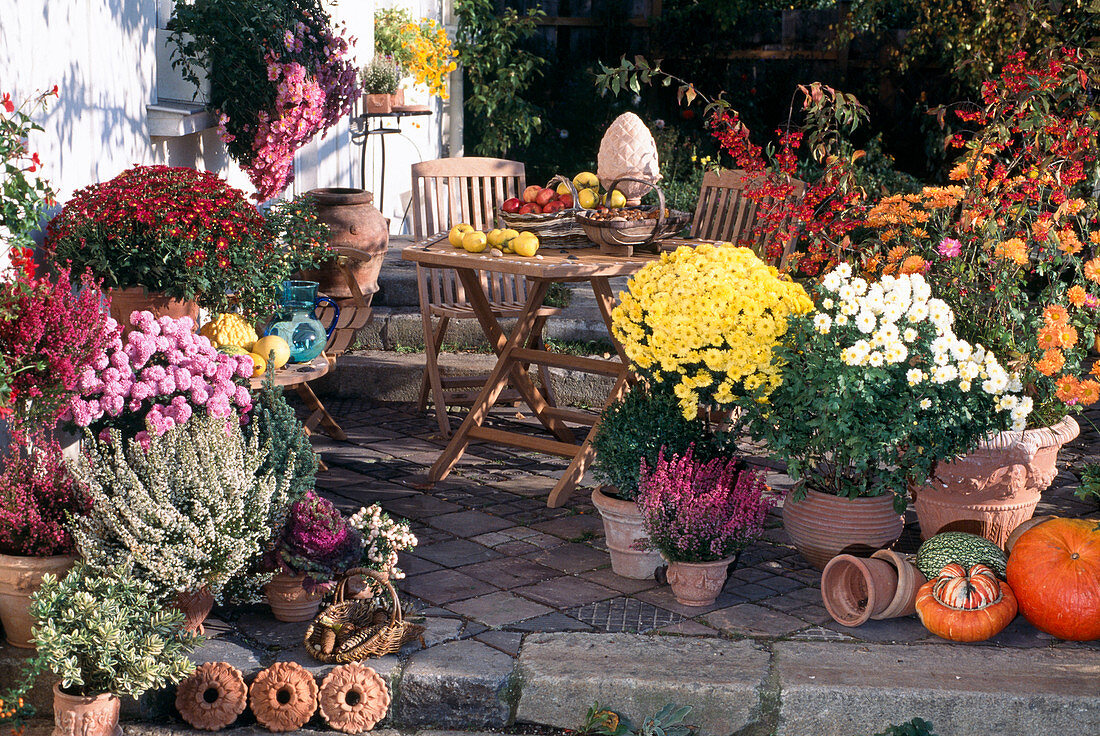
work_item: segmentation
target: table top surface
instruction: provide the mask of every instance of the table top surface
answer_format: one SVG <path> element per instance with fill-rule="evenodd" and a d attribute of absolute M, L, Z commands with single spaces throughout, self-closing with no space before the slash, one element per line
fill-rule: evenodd
<path fill-rule="evenodd" d="M 274 385 L 283 387 L 296 385 L 319 378 L 327 374 L 330 368 L 328 359 L 323 354 L 307 363 L 289 364 L 274 372 Z M 267 374 L 250 379 L 250 388 L 255 389 L 262 388 Z"/>
<path fill-rule="evenodd" d="M 520 275 L 533 278 L 559 280 L 582 280 L 593 278 L 632 275 L 649 263 L 657 259 L 658 255 L 643 253 L 627 257 L 606 255 L 598 247 L 562 249 L 543 245 L 534 257 L 523 257 L 511 254 L 493 257 L 488 249 L 481 253 L 471 253 L 450 246 L 446 233 L 438 233 L 403 249 L 402 258 L 428 266 L 480 270 Z"/>

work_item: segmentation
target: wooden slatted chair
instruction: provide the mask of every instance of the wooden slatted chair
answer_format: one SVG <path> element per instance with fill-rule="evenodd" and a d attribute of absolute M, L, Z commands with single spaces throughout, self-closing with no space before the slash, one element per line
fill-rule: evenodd
<path fill-rule="evenodd" d="M 751 181 L 753 175 L 742 170 L 724 170 L 720 172 L 708 171 L 704 174 L 688 240 L 675 239 L 668 241 L 672 245 L 701 240 L 749 245 L 761 258 L 766 259 L 768 240 L 761 236 L 752 237 L 752 229 L 759 207 L 786 206 L 767 198 L 758 204 L 744 196 L 744 191 Z M 797 240 L 792 238 L 784 246 L 780 261 L 771 265 L 783 266 L 794 251 Z M 805 183 L 795 179 L 793 197 L 800 198 L 805 190 Z"/>
<path fill-rule="evenodd" d="M 480 231 L 494 228 L 496 208 L 507 198 L 521 196 L 526 180 L 522 162 L 480 157 L 459 157 L 433 160 L 412 165 L 412 232 L 417 241 L 435 233 L 448 231 L 454 224 L 467 223 Z M 441 436 L 449 437 L 451 429 L 446 409 L 448 405 L 470 405 L 488 376 L 441 376 L 438 358 L 451 319 L 477 319 L 454 269 L 427 268 L 417 265 L 417 280 L 424 335 L 426 363 L 419 399 L 420 410 L 426 409 L 429 393 L 434 404 Z M 511 275 L 480 273 L 482 285 L 498 319 L 519 317 L 527 297 L 527 279 Z M 544 308 L 534 329 L 532 347 L 541 347 L 541 334 L 546 319 L 561 310 Z M 548 400 L 553 403 L 547 368 L 540 366 L 540 377 Z M 433 328 L 432 318 L 439 320 Z"/>

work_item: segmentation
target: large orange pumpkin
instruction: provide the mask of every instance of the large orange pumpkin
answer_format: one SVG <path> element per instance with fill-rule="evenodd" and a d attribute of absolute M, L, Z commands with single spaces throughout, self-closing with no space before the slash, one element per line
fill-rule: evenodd
<path fill-rule="evenodd" d="M 1020 536 L 1012 550 L 1007 567 L 1007 578 L 1018 598 L 1021 612 L 1036 628 L 1062 639 L 1081 641 L 1100 639 L 1100 523 L 1096 520 L 1055 518 L 1030 529 Z"/>
<path fill-rule="evenodd" d="M 999 581 L 992 569 L 983 564 L 975 564 L 968 571 L 955 562 L 945 566 L 936 578 L 926 583 L 919 589 L 916 600 L 916 607 L 919 618 L 928 630 L 945 639 L 966 642 L 984 641 L 1000 632 L 1010 623 L 1017 613 L 1017 602 L 1009 585 Z"/>

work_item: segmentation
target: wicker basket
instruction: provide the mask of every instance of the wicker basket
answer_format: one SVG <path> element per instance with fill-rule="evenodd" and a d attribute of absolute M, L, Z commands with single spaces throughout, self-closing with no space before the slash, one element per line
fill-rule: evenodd
<path fill-rule="evenodd" d="M 307 650 L 316 660 L 331 664 L 343 664 L 397 652 L 406 643 L 419 639 L 422 647 L 425 627 L 406 621 L 403 617 L 397 593 L 387 576 L 366 568 L 353 568 L 346 573 L 337 586 L 334 603 L 319 614 L 306 631 L 305 644 Z M 388 590 L 393 605 L 390 611 L 374 606 L 371 601 L 344 600 L 349 579 L 357 576 L 369 578 L 384 586 Z"/>
<path fill-rule="evenodd" d="M 561 175 L 555 175 L 547 185 L 548 189 L 558 182 L 566 183 L 573 197 L 575 206 L 552 214 L 529 214 L 507 213 L 502 210 L 497 210 L 497 217 L 507 228 L 530 231 L 538 237 L 541 245 L 546 247 L 569 248 L 591 247 L 591 244 L 583 229 L 575 220 L 575 213 L 581 210 L 576 206 L 578 193 L 571 180 Z"/>
<path fill-rule="evenodd" d="M 656 208 L 652 207 L 631 208 L 648 212 L 657 211 L 657 218 L 629 221 L 613 221 L 592 219 L 591 212 L 584 210 L 575 214 L 575 218 L 585 231 L 587 238 L 600 247 L 601 252 L 616 256 L 631 256 L 635 248 L 649 252 L 659 252 L 659 239 L 671 237 L 691 221 L 690 213 L 666 209 L 663 190 L 654 183 L 631 177 L 619 177 L 608 191 L 614 191 L 615 185 L 626 180 L 643 183 L 657 191 L 659 203 Z"/>

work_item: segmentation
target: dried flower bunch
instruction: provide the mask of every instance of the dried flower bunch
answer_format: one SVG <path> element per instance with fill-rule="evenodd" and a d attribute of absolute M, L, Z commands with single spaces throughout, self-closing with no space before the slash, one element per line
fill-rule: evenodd
<path fill-rule="evenodd" d="M 34 632 L 39 655 L 46 666 L 61 678 L 61 688 L 69 694 L 91 696 L 107 693 L 136 697 L 147 691 L 180 681 L 195 668 L 186 655 L 203 641 L 182 631 L 183 614 L 176 610 L 166 608 L 158 601 L 150 584 L 133 576 L 126 566 L 97 571 L 79 562 L 65 579 L 59 581 L 52 575 L 46 575 L 40 588 L 32 598 L 31 614 L 37 621 Z"/>
<path fill-rule="evenodd" d="M 131 321 L 136 328 L 123 339 L 111 320 L 109 324 L 114 336 L 105 353 L 99 355 L 81 373 L 76 386 L 78 394 L 71 398 L 60 418 L 80 428 L 88 428 L 97 434 L 108 428 L 121 428 L 124 437 L 144 440 L 186 423 L 195 414 L 224 419 L 236 418 L 238 413 L 249 412 L 253 403 L 247 384 L 254 366 L 248 355 L 227 355 L 216 350 L 208 339 L 193 332 L 194 324 L 190 318 L 154 317 L 151 312 L 143 311 L 131 314 Z"/>
<path fill-rule="evenodd" d="M 693 448 L 689 447 L 682 455 L 660 453 L 655 467 L 643 465 L 638 503 L 649 538 L 641 543 L 660 551 L 671 562 L 708 562 L 728 558 L 760 536 L 767 512 L 778 502 L 778 496 L 769 492 L 762 471 L 748 467 L 736 459 L 718 458 L 702 463 L 693 457 Z"/>
<path fill-rule="evenodd" d="M 404 579 L 404 574 L 397 566 L 399 552 L 414 549 L 418 542 L 416 536 L 411 532 L 409 522 L 396 520 L 384 511 L 377 502 L 369 507 L 363 507 L 348 519 L 348 524 L 359 532 L 362 539 L 361 566 L 387 573 L 392 580 Z"/>
<path fill-rule="evenodd" d="M 80 554 L 92 569 L 103 572 L 122 564 L 132 564 L 136 574 L 149 581 L 159 599 L 173 599 L 177 593 L 196 591 L 205 586 L 218 601 L 242 591 L 256 591 L 270 576 L 257 571 L 257 561 L 270 542 L 277 515 L 287 505 L 289 478 L 255 474 L 266 453 L 254 440 L 246 442 L 237 423 L 207 416 L 199 417 L 147 440 L 147 450 L 138 440 L 126 441 L 117 430 L 111 430 L 107 439 L 88 437 L 88 450 L 71 466 L 75 478 L 93 502 L 92 512 L 75 523 L 73 532 Z"/>
<path fill-rule="evenodd" d="M 324 226 L 319 224 L 309 202 L 297 200 L 272 209 L 267 220 L 243 194 L 213 173 L 159 165 L 132 167 L 110 180 L 78 190 L 48 226 L 45 247 L 47 256 L 60 263 L 70 262 L 77 269 L 89 268 L 109 289 L 141 286 L 182 299 L 197 299 L 202 306 L 219 313 L 237 309 L 252 317 L 268 317 L 279 297 L 281 282 L 298 269 L 315 265 L 327 252 Z M 294 237 L 281 237 L 287 231 Z"/>
<path fill-rule="evenodd" d="M 363 553 L 362 537 L 358 529 L 350 525 L 332 503 L 309 490 L 306 496 L 292 505 L 274 547 L 270 565 L 290 575 L 305 575 L 304 586 L 307 591 L 330 587 L 332 581 L 357 563 Z"/>

